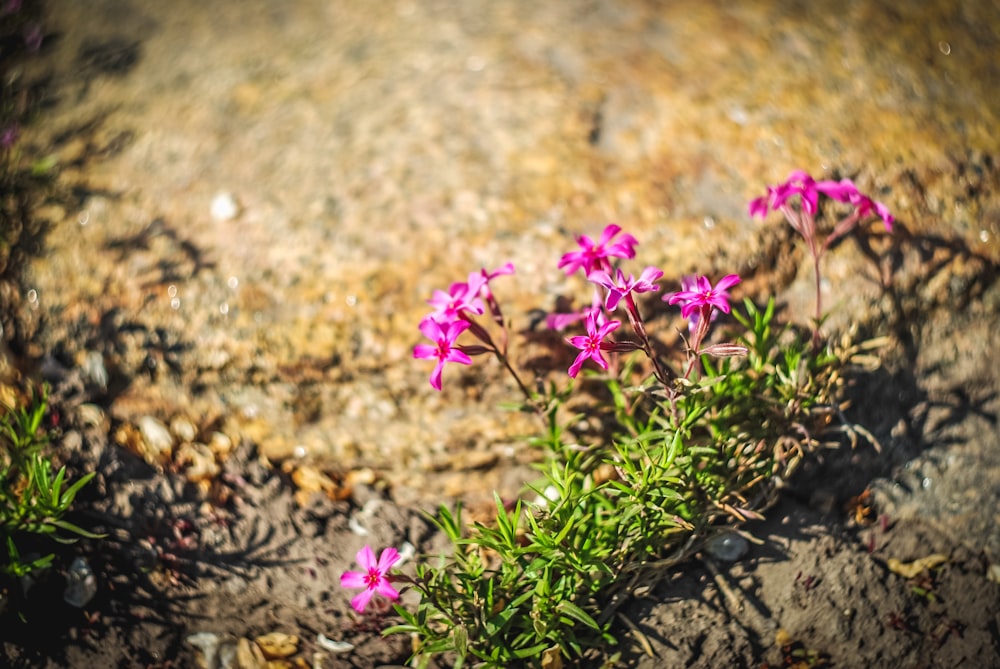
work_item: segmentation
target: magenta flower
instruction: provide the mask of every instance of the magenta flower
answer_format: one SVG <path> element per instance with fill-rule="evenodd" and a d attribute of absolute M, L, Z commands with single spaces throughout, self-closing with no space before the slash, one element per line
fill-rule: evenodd
<path fill-rule="evenodd" d="M 487 279 L 482 272 L 474 272 L 469 275 L 469 282 L 453 283 L 447 293 L 440 290 L 435 290 L 432 298 L 426 301 L 435 309 L 431 316 L 435 320 L 445 323 L 459 319 L 462 312 L 470 312 L 477 315 L 484 314 L 484 306 L 480 296 L 480 291 L 486 283 Z"/>
<path fill-rule="evenodd" d="M 567 253 L 563 255 L 558 264 L 558 268 L 565 268 L 566 274 L 571 274 L 582 267 L 586 276 L 593 271 L 600 269 L 607 271 L 611 269 L 609 258 L 614 257 L 632 259 L 635 255 L 635 246 L 639 243 L 632 235 L 625 233 L 616 241 L 611 241 L 621 230 L 620 226 L 613 224 L 609 224 L 604 229 L 598 241 L 594 241 L 586 235 L 581 235 L 576 239 L 581 250 Z"/>
<path fill-rule="evenodd" d="M 698 289 L 698 277 L 691 275 L 684 275 L 681 279 L 681 292 L 696 292 Z M 695 311 L 689 315 L 689 330 L 693 332 L 697 326 L 700 316 L 699 311 Z M 715 320 L 717 316 L 717 312 L 712 310 L 710 317 L 710 322 Z M 668 296 L 663 299 L 666 300 L 670 297 Z"/>
<path fill-rule="evenodd" d="M 892 233 L 892 227 L 894 222 L 894 218 L 885 205 L 880 202 L 875 201 L 860 192 L 850 179 L 843 179 L 840 183 L 843 189 L 839 197 L 831 194 L 830 196 L 843 202 L 848 202 L 856 208 L 859 217 L 867 216 L 872 210 L 882 219 L 887 231 Z"/>
<path fill-rule="evenodd" d="M 469 284 L 474 285 L 474 277 L 477 273 L 482 283 L 480 290 L 482 296 L 490 310 L 491 315 L 496 323 L 504 328 L 504 320 L 500 306 L 490 288 L 489 282 L 493 279 L 503 275 L 510 275 L 514 273 L 515 269 L 513 263 L 508 262 L 493 271 L 489 271 L 483 268 L 478 272 L 470 274 L 469 279 Z"/>
<path fill-rule="evenodd" d="M 437 363 L 430 377 L 430 384 L 438 391 L 442 390 L 441 381 L 443 367 L 446 362 L 455 362 L 468 365 L 472 362 L 470 357 L 464 352 L 455 347 L 455 342 L 459 335 L 470 327 L 470 322 L 461 319 L 443 323 L 436 321 L 432 316 L 422 320 L 419 326 L 421 332 L 435 343 L 431 344 L 419 344 L 414 347 L 413 358 L 424 359 L 437 359 Z"/>
<path fill-rule="evenodd" d="M 884 204 L 875 201 L 860 192 L 854 183 L 849 178 L 838 181 L 816 181 L 804 171 L 798 170 L 792 172 L 784 183 L 767 187 L 767 195 L 756 198 L 749 203 L 749 212 L 751 216 L 766 216 L 769 210 L 783 210 L 791 197 L 800 196 L 802 210 L 811 217 L 818 212 L 818 200 L 821 193 L 838 201 L 848 203 L 854 206 L 859 217 L 864 216 L 874 210 L 883 221 L 887 230 L 891 232 L 894 218 Z"/>
<path fill-rule="evenodd" d="M 487 282 L 501 275 L 511 275 L 515 273 L 515 268 L 512 262 L 508 262 L 503 265 L 492 272 L 488 271 L 484 268 L 480 272 Z"/>
<path fill-rule="evenodd" d="M 694 289 L 688 290 L 682 290 L 666 296 L 663 299 L 672 305 L 681 303 L 681 316 L 688 319 L 693 313 L 697 313 L 701 316 L 714 307 L 725 313 L 730 313 L 728 289 L 740 283 L 741 279 L 737 274 L 730 274 L 723 278 L 713 287 L 707 278 L 703 276 L 697 278 Z"/>
<path fill-rule="evenodd" d="M 562 330 L 572 324 L 581 320 L 585 319 L 590 312 L 590 307 L 579 311 L 563 313 L 551 313 L 546 316 L 545 320 L 546 328 L 552 330 Z"/>
<path fill-rule="evenodd" d="M 597 270 L 588 276 L 591 281 L 608 289 L 608 293 L 605 303 L 605 307 L 609 312 L 614 310 L 622 299 L 631 293 L 653 292 L 659 290 L 659 286 L 654 283 L 662 276 L 663 272 L 655 267 L 647 266 L 637 280 L 631 275 L 626 276 L 621 269 L 617 269 L 617 280 L 612 280 L 610 274 L 603 270 Z"/>
<path fill-rule="evenodd" d="M 585 320 L 593 313 L 598 313 L 602 311 L 603 300 L 599 291 L 595 285 L 591 305 L 572 312 L 564 313 L 551 313 L 546 318 L 546 328 L 553 330 L 561 330 L 578 321 Z"/>
<path fill-rule="evenodd" d="M 565 340 L 573 346 L 581 350 L 577 357 L 568 370 L 569 377 L 576 378 L 583 364 L 588 358 L 593 360 L 601 369 L 608 369 L 608 364 L 602 354 L 602 350 L 611 350 L 615 344 L 602 341 L 621 325 L 620 321 L 607 321 L 602 312 L 593 310 L 587 318 L 586 325 L 587 335 L 570 337 Z"/>
<path fill-rule="evenodd" d="M 872 199 L 859 191 L 855 184 L 849 179 L 837 181 L 816 181 L 804 171 L 793 171 L 785 183 L 767 187 L 767 195 L 751 200 L 748 208 L 751 216 L 766 216 L 769 210 L 779 210 L 796 232 L 803 237 L 813 258 L 816 294 L 816 323 L 822 321 L 820 261 L 825 252 L 838 240 L 853 230 L 863 218 L 873 211 L 881 218 L 887 231 L 892 232 L 894 218 L 885 205 Z M 820 194 L 852 206 L 854 211 L 838 222 L 822 241 L 818 238 L 815 219 Z M 788 201 L 797 194 L 800 198 L 800 206 L 794 209 Z M 820 342 L 818 324 L 814 330 L 814 343 Z"/>
<path fill-rule="evenodd" d="M 399 599 L 399 593 L 390 583 L 389 569 L 401 559 L 397 550 L 392 547 L 385 548 L 381 553 L 377 562 L 370 546 L 366 545 L 356 554 L 356 559 L 363 571 L 347 571 L 341 577 L 341 586 L 347 588 L 363 588 L 362 592 L 351 598 L 351 605 L 358 613 L 363 613 L 369 602 L 376 593 L 391 600 Z"/>

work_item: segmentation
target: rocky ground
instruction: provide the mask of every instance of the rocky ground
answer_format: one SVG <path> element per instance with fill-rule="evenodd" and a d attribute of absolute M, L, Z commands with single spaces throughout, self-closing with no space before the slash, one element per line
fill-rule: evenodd
<path fill-rule="evenodd" d="M 513 261 L 519 272 L 503 286 L 509 315 L 524 324 L 576 288 L 554 265 L 578 232 L 593 233 L 614 219 L 640 239 L 639 258 L 662 268 L 674 285 L 682 274 L 740 272 L 752 297 L 775 294 L 789 316 L 811 309 L 811 265 L 781 220 L 751 221 L 745 203 L 797 167 L 828 178 L 849 176 L 892 208 L 899 221 L 892 238 L 876 231 L 838 244 L 827 257 L 824 299 L 835 315 L 827 327 L 889 336 L 880 369 L 857 376 L 849 417 L 872 432 L 882 448 L 831 449 L 802 470 L 763 524 L 746 528 L 763 541 L 735 565 L 693 560 L 625 611 L 623 666 L 1000 666 L 1000 458 L 998 377 L 992 358 L 1000 296 L 999 66 L 1000 8 L 975 2 L 741 4 L 626 0 L 574 3 L 398 2 L 394 3 L 50 1 L 44 4 L 42 49 L 11 74 L 36 94 L 42 109 L 19 139 L 25 156 L 50 157 L 55 189 L 31 214 L 41 224 L 21 272 L 4 274 L 4 383 L 27 377 L 50 380 L 61 412 L 62 444 L 80 469 L 99 470 L 82 517 L 109 532 L 109 540 L 76 545 L 98 574 L 97 596 L 82 610 L 61 604 L 61 582 L 29 600 L 26 622 L 3 623 L 4 654 L 13 666 L 194 666 L 212 639 L 233 650 L 267 632 L 296 635 L 295 657 L 310 665 L 367 667 L 404 663 L 407 640 L 378 638 L 375 624 L 353 617 L 337 580 L 361 544 L 412 544 L 419 553 L 440 545 L 420 511 L 457 498 L 480 509 L 496 490 L 512 497 L 526 481 L 531 422 L 495 408 L 517 390 L 488 364 L 452 374 L 440 395 L 427 386 L 428 367 L 410 359 L 427 296 L 479 267 Z M 948 558 L 930 574 L 907 579 L 891 567 L 938 553 Z M 666 331 L 674 324 L 665 310 L 651 318 Z"/>

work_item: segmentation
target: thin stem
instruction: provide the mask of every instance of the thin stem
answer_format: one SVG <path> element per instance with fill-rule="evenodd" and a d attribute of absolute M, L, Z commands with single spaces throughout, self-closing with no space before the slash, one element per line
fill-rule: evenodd
<path fill-rule="evenodd" d="M 658 358 L 653 349 L 651 341 L 645 330 L 643 323 L 633 296 L 629 293 L 625 296 L 627 311 L 631 325 L 640 342 L 641 347 L 654 366 L 654 375 L 667 390 L 668 394 L 672 396 L 669 380 L 672 375 Z"/>
<path fill-rule="evenodd" d="M 469 331 L 472 334 L 484 344 L 485 349 L 492 352 L 506 369 L 511 374 L 528 403 L 536 413 L 542 414 L 542 409 L 537 400 L 521 379 L 509 361 L 506 355 L 506 345 L 508 340 L 507 329 L 500 318 L 504 344 L 503 350 L 497 346 L 489 332 L 478 323 L 462 313 L 462 318 L 470 324 Z"/>
<path fill-rule="evenodd" d="M 505 355 L 498 350 L 494 349 L 495 354 L 499 360 L 508 371 L 514 379 L 527 402 L 537 414 L 542 414 L 542 409 L 539 405 L 536 398 L 523 382 L 518 374 Z"/>
<path fill-rule="evenodd" d="M 820 262 L 821 258 L 821 254 L 815 254 L 814 259 L 815 293 L 815 316 L 813 336 L 814 345 L 819 343 L 819 331 L 822 314 L 822 304 Z"/>
<path fill-rule="evenodd" d="M 712 313 L 712 307 L 708 305 L 700 307 L 699 314 L 699 319 L 689 345 L 689 362 L 684 376 L 684 380 L 688 380 L 693 370 L 696 363 L 700 361 L 700 350 L 702 342 L 707 333 Z"/>

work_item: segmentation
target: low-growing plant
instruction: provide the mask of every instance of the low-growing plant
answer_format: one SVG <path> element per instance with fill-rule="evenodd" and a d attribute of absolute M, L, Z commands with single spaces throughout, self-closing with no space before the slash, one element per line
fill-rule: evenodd
<path fill-rule="evenodd" d="M 493 355 L 512 376 L 524 397 L 519 408 L 538 413 L 544 428 L 531 443 L 543 450 L 541 482 L 529 486 L 530 495 L 509 502 L 497 496 L 495 520 L 466 524 L 461 508 L 442 505 L 434 522 L 455 546 L 452 555 L 416 563 L 412 577 L 389 572 L 398 559 L 396 549 L 386 548 L 377 563 L 368 545 L 357 555 L 363 571 L 345 573 L 342 585 L 363 589 L 351 602 L 362 613 L 373 596 L 398 600 L 394 582 L 421 595 L 414 609 L 394 605 L 402 621 L 384 632 L 414 634 L 417 665 L 441 656 L 454 665 L 559 667 L 599 649 L 606 659 L 616 641 L 613 624 L 624 619 L 619 607 L 631 597 L 651 589 L 666 572 L 704 547 L 708 540 L 760 515 L 774 500 L 777 490 L 829 429 L 851 430 L 839 406 L 847 368 L 872 342 L 853 344 L 849 338 L 822 341 L 819 310 L 811 328 L 777 320 L 774 298 L 761 307 L 748 298 L 732 310 L 729 292 L 742 282 L 731 273 L 713 285 L 707 277 L 683 277 L 679 290 L 663 297 L 687 322 L 683 350 L 674 351 L 650 335 L 637 296 L 658 291 L 662 270 L 646 266 L 637 279 L 619 266 L 636 255 L 637 239 L 610 224 L 596 241 L 584 235 L 577 239 L 579 249 L 563 255 L 558 265 L 570 274 L 580 270 L 595 290 L 590 306 L 572 313 L 549 314 L 548 327 L 560 330 L 582 322 L 585 332 L 564 338 L 579 353 L 566 372 L 572 380 L 583 374 L 587 384 L 522 379 L 508 353 L 510 326 L 490 285 L 496 278 L 514 273 L 513 264 L 474 273 L 428 300 L 434 310 L 419 326 L 430 342 L 415 346 L 414 358 L 436 360 L 429 383 L 440 391 L 446 363 L 471 364 L 473 356 Z M 889 210 L 860 193 L 851 181 L 817 182 L 799 171 L 750 205 L 751 215 L 779 208 L 808 242 L 819 286 L 821 258 L 831 240 L 848 232 L 873 210 L 891 227 Z M 852 205 L 854 211 L 841 221 L 821 246 L 815 239 L 818 194 Z M 606 428 L 582 432 L 568 428 L 599 414 Z M 476 343 L 458 341 L 471 335 Z"/>
<path fill-rule="evenodd" d="M 66 520 L 65 516 L 71 508 L 78 493 L 94 476 L 93 471 L 72 482 L 68 481 L 66 466 L 56 467 L 49 449 L 49 435 L 43 423 L 47 409 L 47 394 L 43 391 L 39 394 L 31 394 L 21 406 L 0 408 L 0 545 L 0 573 L 7 584 L 19 582 L 50 567 L 55 559 L 55 552 L 45 552 L 44 542 L 50 540 L 61 543 L 72 543 L 80 537 L 101 538 Z"/>

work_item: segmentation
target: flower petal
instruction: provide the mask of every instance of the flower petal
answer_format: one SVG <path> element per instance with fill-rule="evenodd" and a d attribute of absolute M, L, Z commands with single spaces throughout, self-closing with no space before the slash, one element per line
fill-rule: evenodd
<path fill-rule="evenodd" d="M 841 202 L 850 202 L 851 198 L 856 196 L 860 193 L 857 188 L 851 180 L 844 179 L 839 182 L 833 181 L 822 181 L 815 183 L 815 190 Z"/>
<path fill-rule="evenodd" d="M 350 600 L 352 607 L 359 613 L 364 613 L 366 607 L 374 594 L 373 590 L 366 588 Z"/>
<path fill-rule="evenodd" d="M 608 369 L 608 363 L 603 356 L 600 348 L 598 348 L 589 353 L 590 359 L 594 361 L 601 369 L 606 370 Z"/>
<path fill-rule="evenodd" d="M 357 552 L 356 559 L 357 563 L 361 566 L 363 571 L 367 572 L 373 569 L 377 563 L 373 552 L 369 545 L 365 545 L 362 549 Z"/>
<path fill-rule="evenodd" d="M 642 284 L 650 284 L 652 287 L 647 290 L 658 290 L 659 286 L 652 286 L 652 284 L 661 278 L 664 274 L 662 270 L 654 266 L 647 266 L 642 272 L 637 283 Z"/>
<path fill-rule="evenodd" d="M 599 239 L 598 246 L 605 246 L 617 233 L 621 231 L 621 227 L 613 223 L 609 223 L 604 229 Z"/>
<path fill-rule="evenodd" d="M 487 281 L 502 275 L 510 275 L 515 273 L 515 267 L 512 262 L 508 262 L 491 272 L 484 270 Z"/>
<path fill-rule="evenodd" d="M 767 196 L 763 196 L 751 200 L 749 204 L 749 215 L 752 217 L 759 216 L 762 218 L 766 217 L 768 210 L 768 200 Z"/>
<path fill-rule="evenodd" d="M 615 287 L 615 284 L 608 272 L 601 269 L 597 269 L 588 274 L 587 279 L 591 282 L 606 288 L 610 289 Z"/>
<path fill-rule="evenodd" d="M 437 347 L 429 344 L 419 344 L 414 346 L 413 357 L 417 359 L 437 358 Z"/>
<path fill-rule="evenodd" d="M 341 575 L 341 586 L 345 588 L 367 588 L 366 574 L 362 572 L 352 571 L 348 571 Z"/>
<path fill-rule="evenodd" d="M 377 569 L 381 574 L 385 575 L 393 565 L 400 560 L 400 556 L 398 552 L 395 548 L 390 546 L 382 550 L 377 565 Z"/>
<path fill-rule="evenodd" d="M 450 349 L 447 355 L 445 356 L 444 361 L 451 362 L 468 365 L 473 363 L 469 355 L 463 351 L 456 349 Z"/>
<path fill-rule="evenodd" d="M 375 592 L 392 600 L 397 600 L 399 597 L 399 592 L 386 580 L 382 578 L 375 587 Z"/>
<path fill-rule="evenodd" d="M 880 202 L 875 201 L 874 204 L 875 211 L 883 221 L 888 232 L 892 232 L 894 217 L 886 206 Z"/>
<path fill-rule="evenodd" d="M 715 290 L 718 292 L 724 291 L 731 287 L 740 283 L 741 279 L 738 274 L 730 274 L 721 279 L 715 286 Z"/>
<path fill-rule="evenodd" d="M 441 324 L 431 317 L 426 317 L 419 324 L 419 329 L 422 334 L 429 339 L 436 342 L 442 337 L 443 333 Z"/>
<path fill-rule="evenodd" d="M 582 351 L 576 358 L 569 368 L 568 371 L 568 375 L 572 378 L 576 378 L 581 368 L 583 363 L 587 358 L 588 356 L 585 351 Z"/>
<path fill-rule="evenodd" d="M 442 391 L 442 381 L 443 361 L 439 361 L 432 372 L 429 381 L 431 386 L 438 391 Z"/>

